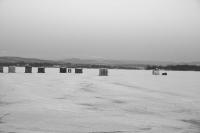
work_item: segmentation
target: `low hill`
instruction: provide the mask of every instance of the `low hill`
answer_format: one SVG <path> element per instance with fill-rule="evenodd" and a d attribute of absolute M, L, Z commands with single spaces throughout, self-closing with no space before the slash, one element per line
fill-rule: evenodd
<path fill-rule="evenodd" d="M 20 62 L 29 63 L 53 63 L 53 61 L 48 60 L 44 60 L 33 58 L 27 58 L 17 57 L 13 57 L 3 56 L 5 57 L 0 57 L 0 63 L 22 63 Z"/>
<path fill-rule="evenodd" d="M 70 58 L 68 59 L 61 60 L 59 61 L 65 63 L 80 64 L 94 64 L 109 65 L 137 65 L 135 66 L 140 65 L 138 66 L 143 65 L 153 65 L 158 64 L 156 65 L 161 65 L 176 64 L 175 62 L 154 61 L 142 61 L 126 60 L 117 60 L 101 59 L 86 59 L 74 58 Z"/>

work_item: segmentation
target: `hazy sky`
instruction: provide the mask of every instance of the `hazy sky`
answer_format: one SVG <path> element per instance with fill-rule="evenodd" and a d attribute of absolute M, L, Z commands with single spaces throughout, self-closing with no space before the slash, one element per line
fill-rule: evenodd
<path fill-rule="evenodd" d="M 0 56 L 13 56 L 32 57 L 52 59 L 58 59 L 75 57 L 90 58 L 125 59 L 130 60 L 150 60 L 173 61 L 200 61 L 200 0 L 0 0 Z"/>

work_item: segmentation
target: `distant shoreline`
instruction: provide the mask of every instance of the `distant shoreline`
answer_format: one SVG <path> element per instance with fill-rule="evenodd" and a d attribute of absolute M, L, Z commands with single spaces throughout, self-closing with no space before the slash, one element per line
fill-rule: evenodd
<path fill-rule="evenodd" d="M 163 70 L 167 70 L 186 71 L 200 71 L 200 66 L 197 61 L 197 64 L 185 64 L 181 63 L 167 64 L 153 64 L 152 62 L 150 63 L 135 63 L 135 64 L 130 62 L 116 61 L 110 60 L 112 61 L 106 60 L 86 60 L 76 59 L 74 60 L 72 59 L 60 61 L 42 60 L 33 58 L 29 58 L 13 57 L 0 57 L 0 66 L 16 66 L 23 67 L 27 65 L 29 65 L 33 67 L 42 67 L 40 66 L 47 67 L 59 67 L 63 66 L 64 67 L 75 68 L 79 67 L 86 68 L 96 68 L 96 69 L 100 68 L 117 69 L 136 70 L 152 70 L 156 68 L 158 68 Z"/>
<path fill-rule="evenodd" d="M 57 64 L 39 63 L 29 63 L 30 66 L 35 67 L 42 67 L 40 66 L 51 68 L 67 67 L 68 68 L 76 68 L 81 67 L 79 68 L 96 69 L 102 68 L 115 69 L 133 70 L 152 70 L 156 68 L 158 68 L 162 70 L 171 71 L 200 71 L 200 66 L 194 65 L 169 65 L 165 66 L 147 65 L 142 65 L 140 66 L 138 65 L 134 67 L 133 66 L 127 67 L 129 66 L 122 66 L 114 65 L 116 66 L 102 65 L 84 64 Z M 0 63 L 0 66 L 5 67 L 12 66 L 23 67 L 27 65 L 27 63 Z"/>

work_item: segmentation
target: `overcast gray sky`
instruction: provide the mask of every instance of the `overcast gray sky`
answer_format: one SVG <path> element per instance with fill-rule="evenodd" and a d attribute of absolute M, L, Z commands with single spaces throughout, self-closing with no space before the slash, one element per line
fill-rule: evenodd
<path fill-rule="evenodd" d="M 33 57 L 51 59 L 59 59 L 75 57 L 88 58 L 102 58 L 115 59 L 138 60 L 150 60 L 173 61 L 200 61 L 200 0 L 0 0 L 0 56 L 12 56 Z"/>

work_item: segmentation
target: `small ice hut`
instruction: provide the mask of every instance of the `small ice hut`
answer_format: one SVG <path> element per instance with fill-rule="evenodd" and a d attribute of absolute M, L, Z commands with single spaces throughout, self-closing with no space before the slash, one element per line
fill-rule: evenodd
<path fill-rule="evenodd" d="M 39 67 L 38 69 L 38 73 L 45 73 L 45 68 L 43 67 Z"/>
<path fill-rule="evenodd" d="M 99 76 L 108 76 L 108 69 L 104 68 L 100 68 L 102 69 L 99 69 Z"/>
<path fill-rule="evenodd" d="M 153 69 L 152 74 L 155 75 L 160 75 L 160 70 L 158 68 L 154 68 L 156 69 Z"/>
<path fill-rule="evenodd" d="M 66 73 L 67 72 L 67 68 L 64 67 L 60 67 L 60 73 Z"/>
<path fill-rule="evenodd" d="M 82 73 L 83 73 L 83 69 L 81 68 L 75 68 L 75 73 L 79 74 Z"/>
<path fill-rule="evenodd" d="M 25 73 L 32 73 L 32 67 L 30 66 L 25 66 Z"/>
<path fill-rule="evenodd" d="M 71 67 L 70 69 L 69 67 L 67 70 L 68 73 L 71 73 L 72 71 Z"/>
<path fill-rule="evenodd" d="M 9 66 L 8 69 L 8 73 L 15 73 L 16 71 L 16 70 L 15 66 Z"/>
<path fill-rule="evenodd" d="M 3 73 L 4 72 L 3 67 L 4 66 L 0 66 L 0 73 Z"/>

